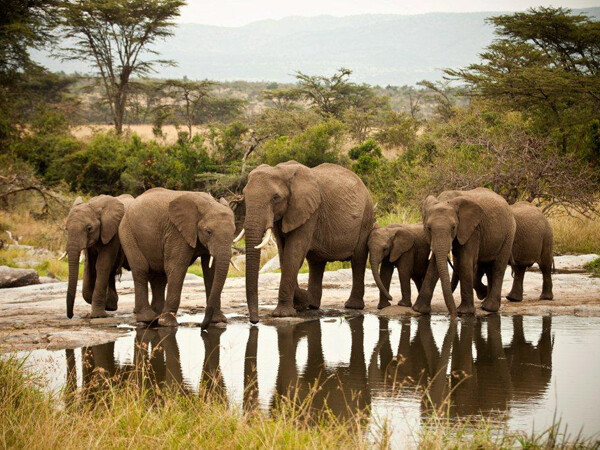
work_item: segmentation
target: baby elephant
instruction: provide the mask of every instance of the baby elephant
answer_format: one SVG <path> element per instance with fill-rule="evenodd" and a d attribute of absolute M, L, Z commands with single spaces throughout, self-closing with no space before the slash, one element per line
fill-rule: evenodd
<path fill-rule="evenodd" d="M 516 229 L 510 262 L 514 277 L 511 292 L 506 296 L 509 301 L 518 302 L 523 301 L 523 285 L 526 269 L 536 263 L 538 264 L 543 276 L 542 292 L 539 300 L 553 300 L 551 271 L 553 267 L 553 233 L 549 222 L 540 210 L 529 202 L 521 201 L 510 206 L 516 222 Z M 482 283 L 481 279 L 485 272 L 478 267 L 475 288 L 478 298 L 485 298 L 487 294 L 487 286 Z M 453 278 L 453 290 L 456 284 L 455 276 Z"/>
<path fill-rule="evenodd" d="M 416 225 L 391 225 L 384 227 L 377 226 L 371 231 L 368 242 L 371 268 L 375 280 L 380 291 L 379 309 L 389 306 L 392 298 L 389 292 L 389 287 L 395 265 L 397 267 L 401 286 L 402 298 L 398 305 L 410 307 L 412 305 L 410 279 L 414 281 L 419 291 L 428 267 L 429 244 L 422 224 Z M 381 271 L 378 269 L 381 263 Z"/>
<path fill-rule="evenodd" d="M 119 225 L 127 207 L 134 199 L 129 195 L 114 197 L 107 195 L 101 195 L 84 202 L 79 196 L 75 201 L 69 213 L 66 224 L 67 234 L 67 251 L 69 271 L 66 301 L 68 318 L 72 318 L 79 270 L 79 259 L 81 251 L 85 251 L 85 258 L 82 293 L 84 300 L 92 305 L 90 318 L 107 317 L 106 311 L 116 311 L 118 298 L 115 286 L 115 278 L 124 263 L 123 253 L 117 233 Z"/>
<path fill-rule="evenodd" d="M 182 288 L 188 267 L 199 257 L 201 258 L 207 301 L 207 308 L 201 327 L 206 329 L 210 322 L 225 322 L 227 318 L 222 314 L 220 296 L 226 279 L 231 258 L 231 248 L 235 231 L 234 216 L 225 199 L 217 201 L 210 194 L 199 192 L 173 191 L 161 188 L 155 188 L 147 191 L 136 199 L 127 210 L 119 228 L 119 236 L 133 276 L 135 291 L 135 317 L 138 322 L 152 323 L 157 317 L 159 326 L 177 326 L 175 315 L 179 307 Z M 148 281 L 152 290 L 152 306 L 148 301 Z M 165 285 L 167 293 L 165 302 Z"/>

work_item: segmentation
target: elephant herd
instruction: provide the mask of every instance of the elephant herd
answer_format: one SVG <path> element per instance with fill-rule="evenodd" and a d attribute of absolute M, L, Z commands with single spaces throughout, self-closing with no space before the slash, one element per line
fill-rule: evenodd
<path fill-rule="evenodd" d="M 423 203 L 422 225 L 399 224 L 380 227 L 375 223 L 374 206 L 369 192 L 358 176 L 339 165 L 325 163 L 311 169 L 292 160 L 275 166 L 262 165 L 250 172 L 244 191 L 246 210 L 244 227 L 236 238 L 234 214 L 226 200 L 213 198 L 210 194 L 153 188 L 134 198 L 128 195 L 116 197 L 101 195 L 86 202 L 76 199 L 67 219 L 69 278 L 67 297 L 67 317 L 72 318 L 78 274 L 79 256 L 82 250 L 86 253 L 82 295 L 91 306 L 91 318 L 97 318 L 117 309 L 115 278 L 122 268 L 131 269 L 135 290 L 135 317 L 137 321 L 165 326 L 177 326 L 176 316 L 187 268 L 200 257 L 208 305 L 201 327 L 205 330 L 211 322 L 226 322 L 221 306 L 221 295 L 231 260 L 233 244 L 245 238 L 246 270 L 246 293 L 250 322 L 258 323 L 258 283 L 261 249 L 273 239 L 277 246 L 281 271 L 277 306 L 271 314 L 275 317 L 293 316 L 300 310 L 321 308 L 323 272 L 328 261 L 351 261 L 352 287 L 345 308 L 364 309 L 364 277 L 368 259 L 380 293 L 378 308 L 390 306 L 389 287 L 394 268 L 398 269 L 402 292 L 400 304 L 423 314 L 429 314 L 434 290 L 439 278 L 447 308 L 451 315 L 475 313 L 474 290 L 484 311 L 495 312 L 500 308 L 502 281 L 508 264 L 514 272 L 513 288 L 507 296 L 510 301 L 523 300 L 523 277 L 527 268 L 537 262 L 543 275 L 542 300 L 552 300 L 553 237 L 550 225 L 540 210 L 526 201 L 510 205 L 501 196 L 486 188 L 442 192 L 438 197 L 428 196 Z M 298 272 L 306 259 L 310 276 L 306 290 L 298 285 Z M 452 292 L 460 283 L 461 304 L 456 308 Z M 412 305 L 410 287 L 411 278 L 418 289 L 417 301 Z M 448 262 L 453 266 L 452 280 L 449 275 Z M 148 283 L 153 294 L 149 303 Z M 481 282 L 484 274 L 488 285 Z"/>
<path fill-rule="evenodd" d="M 500 315 L 463 319 L 459 330 L 455 321 L 450 322 L 438 346 L 434 337 L 437 333 L 430 317 L 404 318 L 398 321 L 378 316 L 378 335 L 370 353 L 366 353 L 365 333 L 368 328 L 363 315 L 347 318 L 350 338 L 348 359 L 344 363 L 328 361 L 324 347 L 326 331 L 322 320 L 313 320 L 276 326 L 278 358 L 277 373 L 272 386 L 264 383 L 269 377 L 264 377 L 259 391 L 259 374 L 264 369 L 258 362 L 259 333 L 266 331 L 254 326 L 249 329 L 242 364 L 220 363 L 223 349 L 229 348 L 220 341 L 225 329 L 215 327 L 201 334 L 204 356 L 199 381 L 207 393 L 225 398 L 236 391 L 235 386 L 230 393 L 225 381 L 241 382 L 243 370 L 243 406 L 248 412 L 260 406 L 259 395 L 268 396 L 269 407 L 276 408 L 278 398 L 289 398 L 301 405 L 308 405 L 307 419 L 319 422 L 320 414 L 329 413 L 340 419 L 353 418 L 356 412 L 368 411 L 376 398 L 387 398 L 391 395 L 409 397 L 422 392 L 420 410 L 423 415 L 448 407 L 452 417 L 471 417 L 476 414 L 500 415 L 509 410 L 512 401 L 531 402 L 545 395 L 551 380 L 553 343 L 551 315 L 543 317 L 537 345 L 525 339 L 522 316 L 512 316 L 512 334 L 509 342 L 504 342 L 501 330 L 509 328 Z M 158 386 L 157 394 L 167 388 L 192 392 L 197 386 L 183 371 L 177 328 L 136 328 L 131 361 L 120 361 L 114 342 L 83 348 L 80 369 L 73 350 L 66 350 L 67 370 L 67 391 L 76 392 L 79 371 L 84 392 L 92 402 L 97 392 L 111 385 L 101 382 L 106 379 L 119 383 L 133 380 L 152 391 Z M 391 330 L 400 325 L 400 334 L 396 349 L 392 344 Z M 306 363 L 302 364 L 300 347 L 303 341 L 306 345 Z"/>

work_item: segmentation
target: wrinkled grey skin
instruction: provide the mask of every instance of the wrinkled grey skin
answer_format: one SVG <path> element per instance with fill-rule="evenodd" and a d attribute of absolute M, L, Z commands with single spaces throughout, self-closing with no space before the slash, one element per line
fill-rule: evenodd
<path fill-rule="evenodd" d="M 412 307 L 410 281 L 413 280 L 418 290 L 420 289 L 428 267 L 429 245 L 425 232 L 422 225 L 401 225 L 396 224 L 383 227 L 377 226 L 371 231 L 368 242 L 371 269 L 380 293 L 378 310 L 391 305 L 392 296 L 388 293 L 394 267 L 397 268 L 401 286 L 402 298 L 397 305 Z"/>
<path fill-rule="evenodd" d="M 370 194 L 360 179 L 353 172 L 334 164 L 323 164 L 311 169 L 293 160 L 276 166 L 261 165 L 250 173 L 244 192 L 246 207 L 245 228 L 246 250 L 246 289 L 250 320 L 253 324 L 258 322 L 258 275 L 261 250 L 255 248 L 261 241 L 267 229 L 271 228 L 277 244 L 281 268 L 281 279 L 277 306 L 273 313 L 275 317 L 296 316 L 296 309 L 319 308 L 322 294 L 322 278 L 326 263 L 330 261 L 352 261 L 353 285 L 349 299 L 345 304 L 346 308 L 362 309 L 364 305 L 364 276 L 368 252 L 367 239 L 374 222 L 374 211 Z M 308 291 L 298 287 L 297 274 L 306 257 L 309 265 Z"/>
<path fill-rule="evenodd" d="M 92 304 L 91 318 L 107 317 L 106 311 L 114 311 L 118 308 L 118 297 L 115 286 L 115 278 L 124 263 L 124 258 L 117 232 L 121 220 L 127 206 L 133 201 L 133 197 L 129 195 L 122 195 L 116 198 L 108 195 L 101 195 L 84 202 L 79 196 L 75 201 L 69 213 L 66 224 L 67 234 L 67 253 L 69 269 L 68 287 L 66 301 L 67 317 L 72 319 L 79 268 L 79 258 L 81 251 L 85 251 L 83 286 L 82 294 L 86 302 Z"/>
<path fill-rule="evenodd" d="M 537 263 L 543 276 L 542 290 L 540 300 L 553 300 L 552 283 L 553 253 L 553 234 L 550 224 L 540 209 L 528 202 L 522 201 L 510 206 L 516 222 L 516 230 L 510 263 L 514 276 L 511 292 L 506 296 L 509 301 L 518 302 L 523 301 L 523 283 L 526 269 Z M 481 280 L 485 272 L 478 267 L 475 283 L 475 289 L 479 299 L 485 298 L 487 294 L 487 286 Z M 452 285 L 453 291 L 459 282 L 453 274 Z"/>
<path fill-rule="evenodd" d="M 119 236 L 133 276 L 135 289 L 135 317 L 138 322 L 152 323 L 157 317 L 159 326 L 177 326 L 175 315 L 179 307 L 182 288 L 187 269 L 197 258 L 201 257 L 207 300 L 207 308 L 202 328 L 207 328 L 210 322 L 226 322 L 220 307 L 220 296 L 227 275 L 231 257 L 231 247 L 235 230 L 233 213 L 225 200 L 218 201 L 208 194 L 199 192 L 173 191 L 161 188 L 155 188 L 147 191 L 136 199 L 127 210 L 119 228 Z M 148 281 L 152 290 L 152 305 L 148 301 Z M 214 257 L 213 267 L 209 268 L 210 254 Z M 165 300 L 165 287 L 168 283 L 168 287 Z"/>
<path fill-rule="evenodd" d="M 488 274 L 490 288 L 487 296 L 482 304 L 482 310 L 496 312 L 500 307 L 502 281 L 510 257 L 516 229 L 515 219 L 509 205 L 501 196 L 486 188 L 478 188 L 468 191 L 445 191 L 437 198 L 430 196 L 425 200 L 423 207 L 423 224 L 429 240 L 432 256 L 417 302 L 413 306 L 413 310 L 425 314 L 429 314 L 431 300 L 438 277 L 441 282 L 445 303 L 451 315 L 462 314 L 474 314 L 475 310 L 473 298 L 474 272 L 477 265 Z M 454 301 L 447 263 L 447 255 L 452 251 L 454 268 L 457 272 L 461 287 L 461 303 L 457 310 Z"/>

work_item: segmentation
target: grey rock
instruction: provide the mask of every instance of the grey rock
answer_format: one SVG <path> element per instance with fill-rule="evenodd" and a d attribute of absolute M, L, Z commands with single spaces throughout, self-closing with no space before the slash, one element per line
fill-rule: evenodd
<path fill-rule="evenodd" d="M 33 269 L 22 269 L 12 268 L 5 266 L 0 266 L 0 288 L 6 288 L 26 286 L 36 284 L 40 284 L 40 279 L 38 273 Z"/>

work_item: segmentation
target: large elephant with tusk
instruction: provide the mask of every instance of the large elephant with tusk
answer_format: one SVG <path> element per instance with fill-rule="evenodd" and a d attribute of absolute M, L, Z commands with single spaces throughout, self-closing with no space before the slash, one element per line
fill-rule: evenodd
<path fill-rule="evenodd" d="M 133 275 L 135 290 L 135 316 L 137 321 L 149 323 L 157 319 L 160 326 L 177 326 L 175 315 L 179 307 L 182 288 L 187 269 L 197 258 L 201 258 L 207 301 L 207 309 L 201 326 L 204 330 L 212 322 L 227 322 L 222 312 L 220 297 L 227 275 L 232 253 L 231 247 L 235 232 L 234 215 L 225 199 L 215 200 L 210 194 L 198 192 L 174 191 L 161 188 L 155 188 L 147 191 L 136 199 L 127 210 L 119 227 L 119 237 Z M 148 281 L 152 291 L 152 305 L 148 301 Z M 165 299 L 165 285 L 167 290 Z"/>
<path fill-rule="evenodd" d="M 311 169 L 294 160 L 274 166 L 261 165 L 250 173 L 244 192 L 246 211 L 244 227 L 238 239 L 245 234 L 246 244 L 246 291 L 251 323 L 258 323 L 258 280 L 261 249 L 274 237 L 278 248 L 281 271 L 277 308 L 272 312 L 275 317 L 295 316 L 297 309 L 320 308 L 322 290 L 322 278 L 326 263 L 330 261 L 351 261 L 353 277 L 352 291 L 346 304 L 347 308 L 362 309 L 364 305 L 364 277 L 368 253 L 367 240 L 374 221 L 373 203 L 366 187 L 354 173 L 338 165 L 325 163 Z M 297 275 L 306 257 L 309 267 L 308 290 L 299 289 Z"/>

